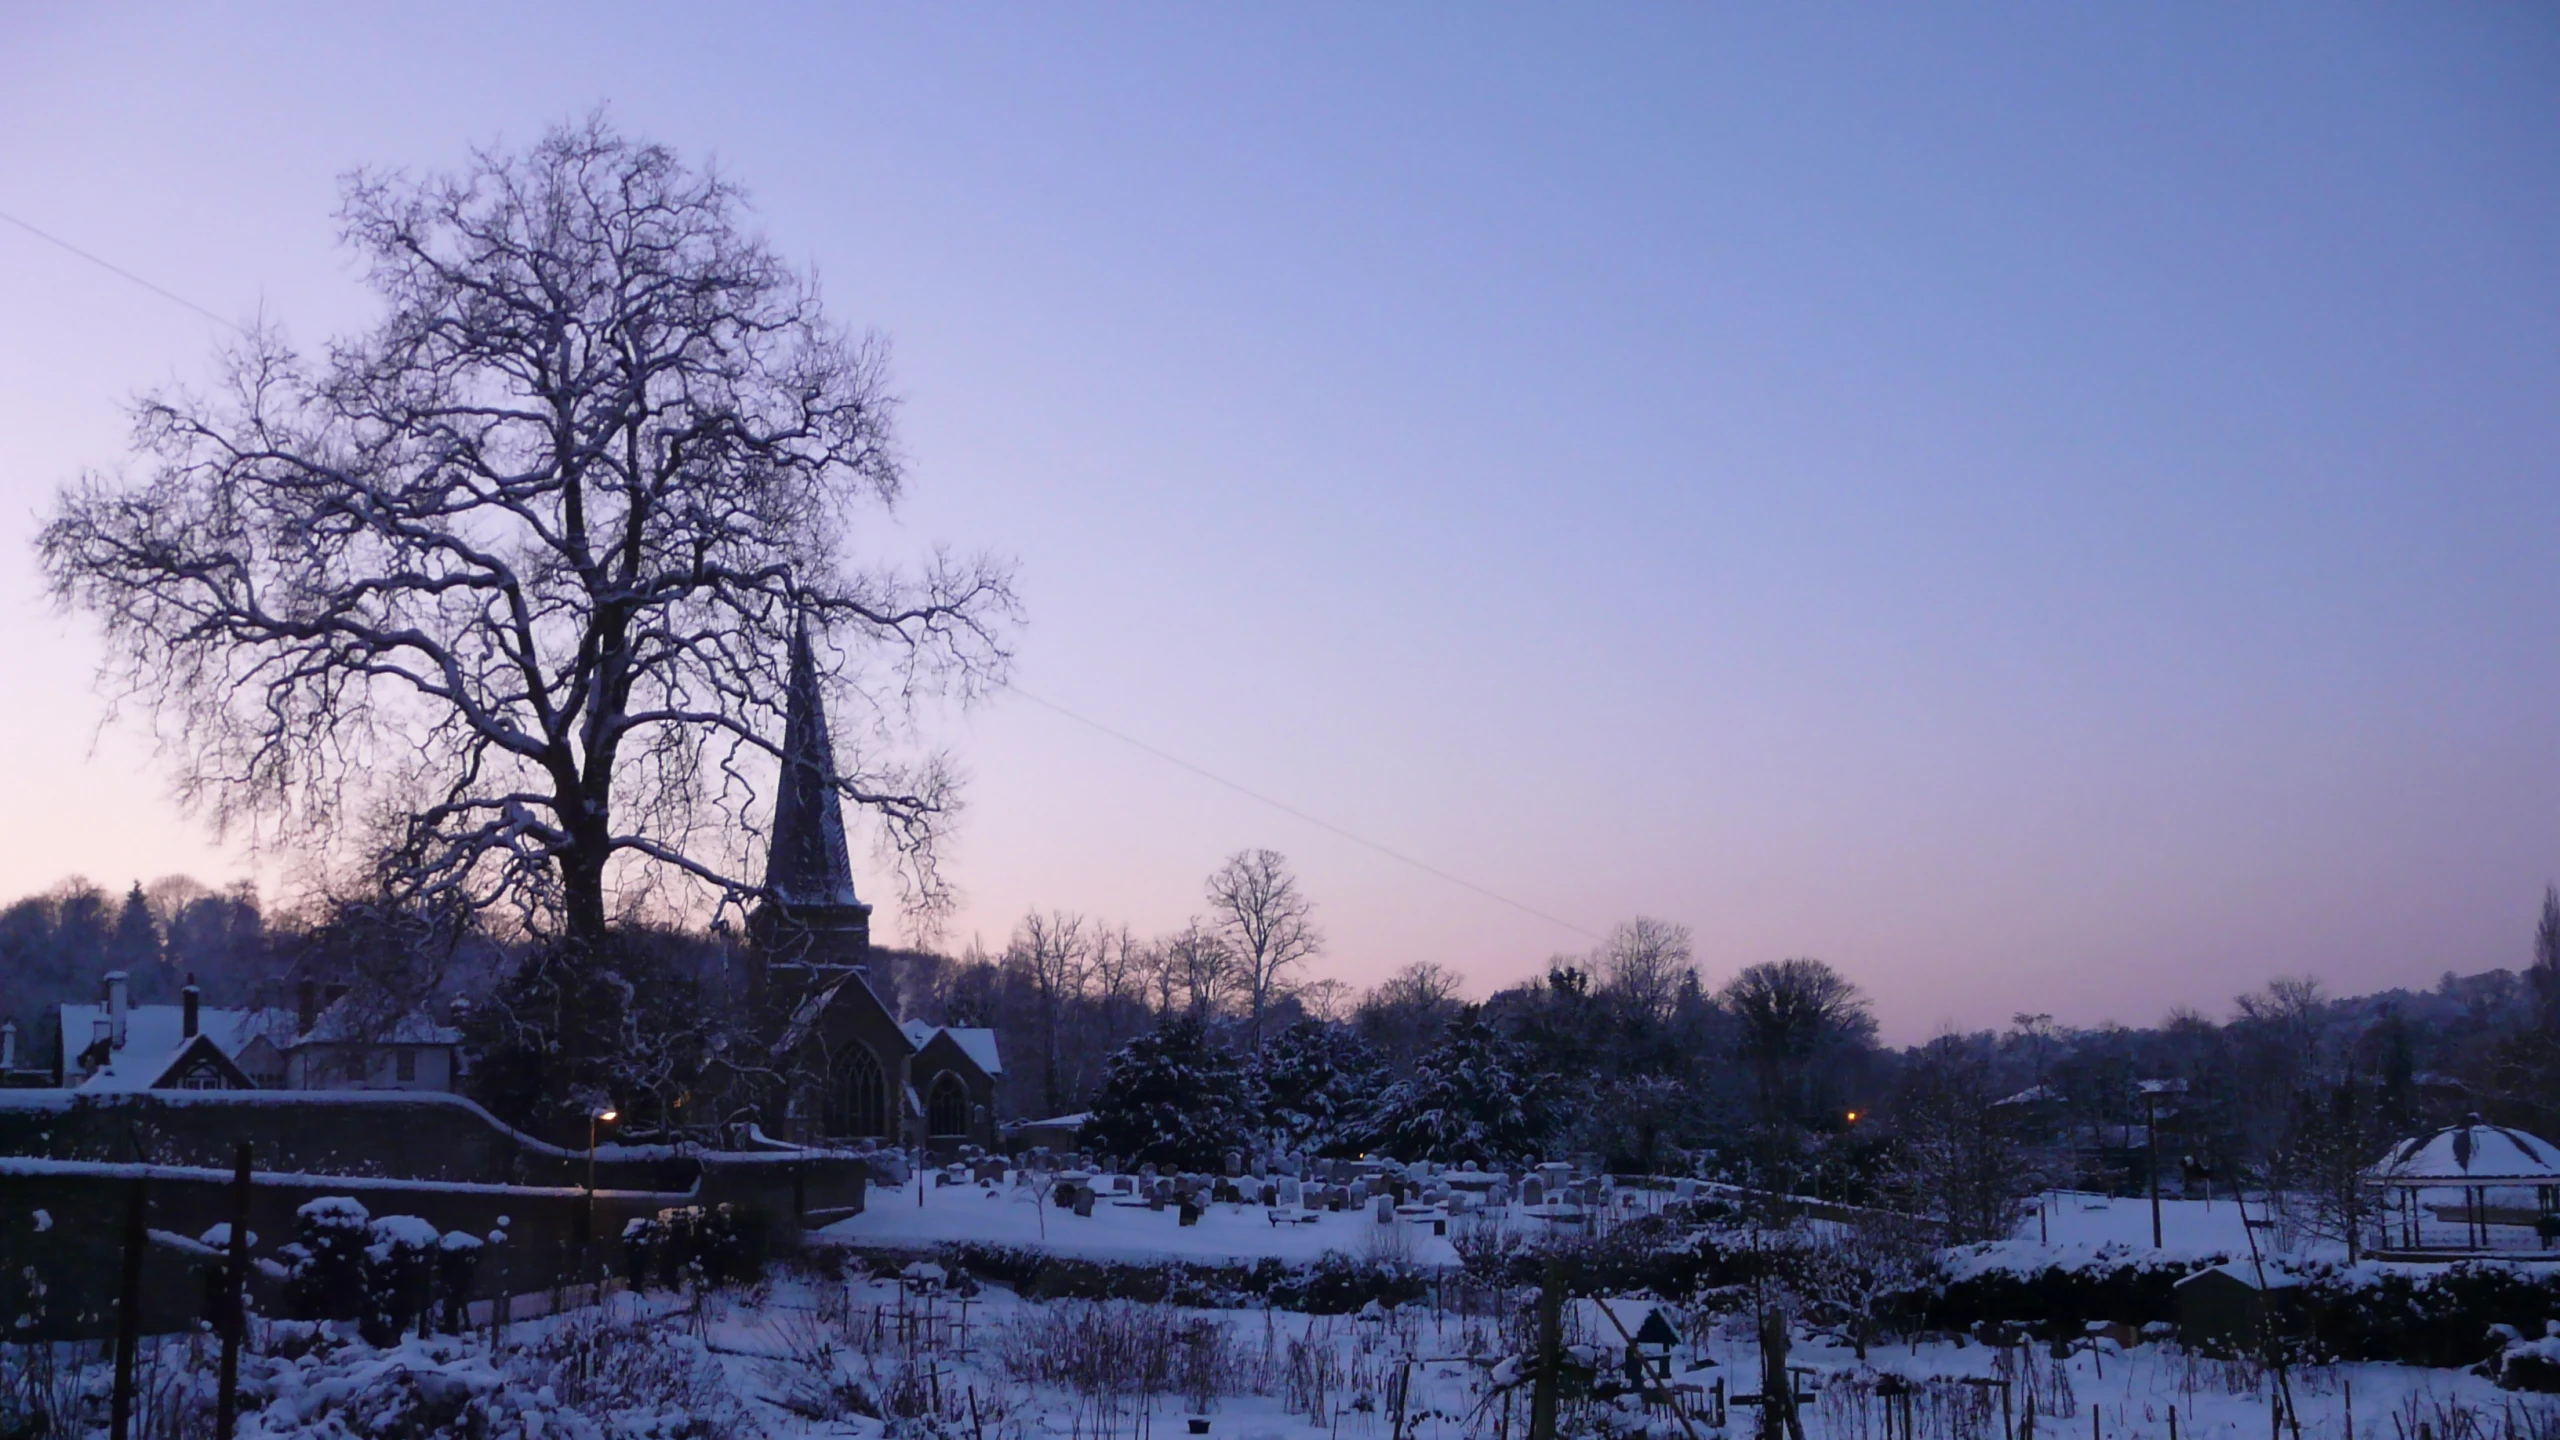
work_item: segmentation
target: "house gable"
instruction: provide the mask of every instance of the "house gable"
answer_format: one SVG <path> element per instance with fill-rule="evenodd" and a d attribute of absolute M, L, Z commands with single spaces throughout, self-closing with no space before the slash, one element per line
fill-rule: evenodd
<path fill-rule="evenodd" d="M 257 1088 L 248 1075 L 207 1035 L 199 1033 L 182 1044 L 156 1078 L 150 1081 L 147 1089 L 248 1090 Z"/>

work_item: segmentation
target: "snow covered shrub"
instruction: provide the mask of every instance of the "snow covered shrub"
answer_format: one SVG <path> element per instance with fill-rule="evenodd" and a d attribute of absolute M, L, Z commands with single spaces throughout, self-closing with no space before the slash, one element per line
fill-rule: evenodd
<path fill-rule="evenodd" d="M 761 1275 L 767 1252 L 768 1227 L 762 1214 L 725 1203 L 710 1207 L 692 1206 L 661 1210 L 654 1219 L 633 1219 L 625 1229 L 626 1265 L 635 1289 L 643 1288 L 643 1276 L 653 1273 L 659 1286 L 674 1291 L 690 1280 L 698 1287 L 714 1288 L 753 1281 Z"/>
<path fill-rule="evenodd" d="M 364 1309 L 360 1317 L 362 1332 L 370 1344 L 386 1345 L 430 1312 L 437 1260 L 442 1238 L 435 1226 L 417 1216 L 391 1215 L 372 1220 L 366 1228 L 367 1243 L 363 1252 Z"/>
<path fill-rule="evenodd" d="M 443 1325 L 449 1331 L 458 1331 L 464 1328 L 479 1265 L 485 1250 L 485 1243 L 481 1238 L 462 1231 L 452 1231 L 440 1236 L 435 1259 L 435 1291 L 443 1310 Z"/>
<path fill-rule="evenodd" d="M 355 1319 L 363 1310 L 366 1297 L 365 1255 L 370 1217 L 364 1206 L 349 1196 L 315 1198 L 297 1209 L 295 1239 L 280 1249 L 288 1268 L 286 1291 L 288 1307 L 300 1319 Z"/>

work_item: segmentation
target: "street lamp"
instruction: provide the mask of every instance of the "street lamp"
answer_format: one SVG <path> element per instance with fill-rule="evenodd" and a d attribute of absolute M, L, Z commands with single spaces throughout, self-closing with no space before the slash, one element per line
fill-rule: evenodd
<path fill-rule="evenodd" d="M 2153 1247 L 2158 1250 L 2163 1244 L 2160 1192 L 2158 1133 L 2157 1127 L 2159 1099 L 2164 1095 L 2173 1097 L 2185 1094 L 2188 1087 L 2182 1079 L 2138 1081 L 2137 1089 L 2145 1105 L 2147 1138 L 2149 1154 L 2148 1182 Z"/>
<path fill-rule="evenodd" d="M 587 1154 L 587 1232 L 592 1243 L 597 1216 L 596 1193 L 596 1155 L 599 1126 L 613 1124 L 618 1118 L 617 1110 L 609 1106 L 590 1113 L 590 1133 Z"/>

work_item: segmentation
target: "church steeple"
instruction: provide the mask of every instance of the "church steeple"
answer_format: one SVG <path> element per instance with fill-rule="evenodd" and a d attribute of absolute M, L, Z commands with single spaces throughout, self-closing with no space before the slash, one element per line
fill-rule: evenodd
<path fill-rule="evenodd" d="M 749 917 L 749 984 L 752 1003 L 787 1011 L 836 977 L 868 964 L 870 907 L 859 901 L 852 879 L 835 763 L 815 660 L 804 622 L 794 624 L 784 734 L 764 884 L 767 893 Z"/>
<path fill-rule="evenodd" d="M 790 906 L 861 906 L 853 884 L 837 782 L 836 766 L 814 658 L 804 623 L 795 623 L 791 654 L 783 754 L 764 886 L 776 900 Z"/>

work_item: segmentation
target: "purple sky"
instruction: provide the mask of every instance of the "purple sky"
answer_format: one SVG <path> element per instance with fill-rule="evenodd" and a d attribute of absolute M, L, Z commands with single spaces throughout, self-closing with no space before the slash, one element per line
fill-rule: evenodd
<path fill-rule="evenodd" d="M 435 168 L 608 100 L 623 126 L 718 161 L 752 188 L 769 236 L 822 272 L 837 315 L 892 337 L 915 491 L 885 549 L 987 545 L 1021 557 L 1025 689 L 1590 931 L 1640 911 L 1692 924 L 1710 977 L 1792 953 L 1825 957 L 1871 990 L 1894 1039 L 2031 1012 L 2141 1022 L 2300 971 L 2353 990 L 2520 962 L 2560 844 L 2560 30 L 2548 7 L 1835 10 L 1811 7 L 776 8 L 721 28 L 696 9 L 435 6 L 204 12 L 97 6 L 0 10 L 0 206 L 227 316 L 267 312 L 313 344 L 367 313 L 332 233 L 335 176 L 357 162 Z M 57 483 L 122 452 L 121 401 L 145 385 L 203 374 L 211 323 L 0 224 L 0 835 L 0 890 L 247 868 L 174 810 L 136 730 L 100 727 L 89 632 L 45 607 L 25 542 Z M 1333 943 L 1319 970 L 1364 985 L 1410 959 L 1449 962 L 1489 989 L 1589 940 L 1415 872 L 1014 699 L 944 730 L 974 776 L 954 869 L 969 899 L 951 939 L 995 944 L 1032 904 L 1169 929 L 1225 852 L 1269 844 L 1297 862 Z"/>

